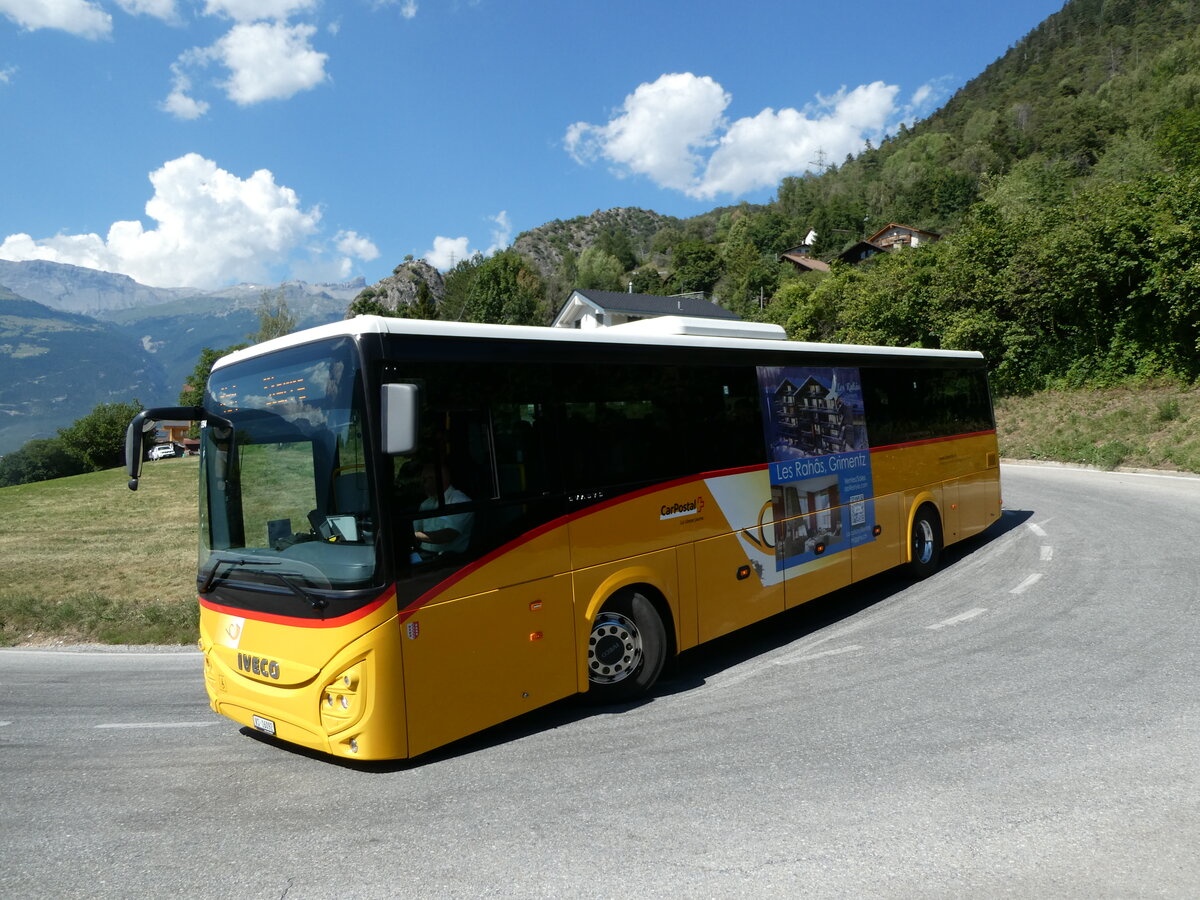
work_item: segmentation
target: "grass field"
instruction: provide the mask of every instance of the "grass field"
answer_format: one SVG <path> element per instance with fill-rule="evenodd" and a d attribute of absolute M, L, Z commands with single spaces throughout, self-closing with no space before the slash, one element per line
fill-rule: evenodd
<path fill-rule="evenodd" d="M 128 491 L 124 472 L 118 469 L 0 490 L 0 646 L 62 642 L 138 643 L 192 643 L 196 638 L 197 458 L 146 462 L 139 492 Z M 1054 460 L 1110 468 L 1125 466 L 1200 471 L 1200 390 L 1162 386 L 1094 392 L 1053 392 L 997 402 L 997 419 L 1002 454 L 1007 458 Z"/>
<path fill-rule="evenodd" d="M 1165 469 L 1200 473 L 1200 388 L 1185 389 L 1169 385 L 1087 391 L 1050 391 L 1026 397 L 1003 398 L 995 404 L 1001 454 L 1006 458 L 1062 461 L 1110 469 L 1121 467 Z"/>
<path fill-rule="evenodd" d="M 124 470 L 113 470 L 0 489 L 0 646 L 58 641 L 116 643 L 190 643 L 196 640 L 197 488 L 197 457 L 146 462 L 140 490 L 128 491 Z"/>

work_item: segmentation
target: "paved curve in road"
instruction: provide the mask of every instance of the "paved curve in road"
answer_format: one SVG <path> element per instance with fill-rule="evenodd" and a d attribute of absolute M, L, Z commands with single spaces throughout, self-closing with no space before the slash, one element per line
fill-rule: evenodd
<path fill-rule="evenodd" d="M 597 711 L 566 702 L 407 764 L 355 768 L 269 743 L 208 712 L 195 651 L 0 650 L 0 893 L 6 896 L 383 897 L 477 896 L 516 897 L 913 896 L 1193 897 L 1200 893 L 1200 572 L 1197 560 L 1200 480 L 1006 465 L 1004 520 L 986 535 L 950 552 L 948 565 L 924 583 L 887 575 L 692 652 L 648 702 Z"/>

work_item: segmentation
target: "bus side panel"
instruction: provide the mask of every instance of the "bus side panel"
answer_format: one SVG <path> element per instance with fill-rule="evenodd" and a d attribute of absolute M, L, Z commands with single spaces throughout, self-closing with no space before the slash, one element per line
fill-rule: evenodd
<path fill-rule="evenodd" d="M 783 611 L 784 607 L 784 586 L 777 574 L 771 571 L 762 571 L 749 563 L 749 557 L 739 534 L 728 534 L 695 543 L 696 579 L 698 587 L 697 610 L 699 641 L 706 641 Z"/>
<path fill-rule="evenodd" d="M 575 643 L 570 576 L 561 574 L 485 593 L 425 605 L 401 625 L 410 755 L 419 754 L 534 709 L 575 692 Z"/>
<path fill-rule="evenodd" d="M 572 564 L 576 569 L 584 569 L 676 546 L 698 539 L 729 531 L 733 525 L 727 520 L 723 507 L 710 503 L 711 491 L 707 483 L 699 478 L 664 488 L 655 488 L 624 497 L 611 504 L 588 511 L 571 520 L 569 527 Z"/>
<path fill-rule="evenodd" d="M 999 471 L 999 466 L 965 477 L 959 481 L 960 527 L 961 536 L 965 538 L 982 531 L 998 520 L 1001 510 Z"/>
<path fill-rule="evenodd" d="M 786 582 L 786 605 L 789 609 L 850 584 L 852 571 L 852 553 L 843 551 L 805 564 L 800 567 L 800 571 L 789 575 Z"/>
<path fill-rule="evenodd" d="M 905 523 L 899 495 L 891 494 L 875 498 L 874 503 L 875 523 L 881 529 L 876 539 L 852 549 L 852 573 L 854 581 L 859 581 L 899 565 L 903 562 L 907 538 L 905 532 Z"/>
<path fill-rule="evenodd" d="M 699 586 L 697 581 L 696 546 L 693 542 L 677 547 L 677 566 L 679 585 L 677 620 L 677 632 L 678 636 L 677 651 L 681 652 L 697 645 L 699 641 L 698 631 L 697 610 Z"/>
<path fill-rule="evenodd" d="M 996 451 L 995 435 L 966 436 L 873 450 L 871 456 L 872 475 L 875 493 L 879 496 L 947 482 L 988 469 L 988 456 Z"/>

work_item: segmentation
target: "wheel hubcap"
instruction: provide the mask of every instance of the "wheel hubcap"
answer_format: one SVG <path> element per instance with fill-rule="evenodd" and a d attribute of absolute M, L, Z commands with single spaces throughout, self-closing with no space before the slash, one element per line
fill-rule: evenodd
<path fill-rule="evenodd" d="M 914 524 L 913 543 L 913 557 L 923 564 L 930 562 L 933 552 L 933 532 L 931 524 L 926 519 L 920 519 Z"/>
<path fill-rule="evenodd" d="M 642 659 L 642 640 L 637 628 L 632 620 L 620 614 L 609 612 L 600 614 L 595 623 L 589 639 L 588 654 L 589 679 L 593 682 L 605 684 L 619 682 L 634 672 Z"/>

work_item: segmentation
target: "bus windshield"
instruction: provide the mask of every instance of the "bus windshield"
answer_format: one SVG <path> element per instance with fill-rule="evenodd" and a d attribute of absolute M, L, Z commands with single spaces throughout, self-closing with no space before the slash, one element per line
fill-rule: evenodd
<path fill-rule="evenodd" d="M 201 539 L 198 585 L 202 594 L 227 581 L 243 589 L 241 593 L 283 596 L 267 604 L 272 608 L 311 607 L 319 612 L 328 602 L 319 591 L 366 587 L 374 582 L 376 568 L 375 535 L 376 514 L 370 489 L 364 433 L 364 399 L 361 370 L 353 340 L 346 338 L 303 345 L 219 368 L 211 376 L 204 402 L 208 417 L 202 427 L 200 493 Z M 241 605 L 256 605 L 244 597 Z"/>

